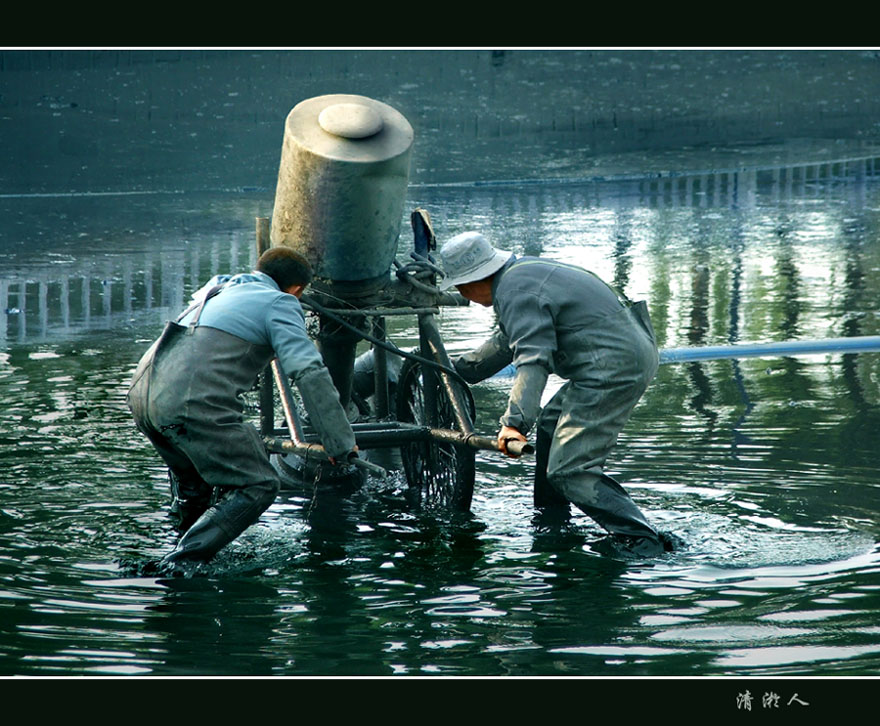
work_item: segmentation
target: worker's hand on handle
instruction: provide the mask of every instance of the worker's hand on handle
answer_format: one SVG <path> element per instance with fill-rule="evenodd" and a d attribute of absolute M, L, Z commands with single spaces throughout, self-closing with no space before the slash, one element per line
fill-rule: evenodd
<path fill-rule="evenodd" d="M 508 440 L 514 440 L 526 443 L 527 439 L 521 432 L 514 428 L 503 425 L 497 436 L 499 450 L 506 455 L 516 459 L 516 455 L 508 451 L 507 444 Z"/>

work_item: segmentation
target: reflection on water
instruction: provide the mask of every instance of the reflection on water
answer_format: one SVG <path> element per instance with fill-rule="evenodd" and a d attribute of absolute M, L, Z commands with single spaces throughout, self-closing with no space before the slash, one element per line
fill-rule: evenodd
<path fill-rule="evenodd" d="M 508 239 L 496 240 L 522 254 L 564 254 L 635 294 L 650 294 L 655 320 L 665 321 L 671 304 L 688 305 L 689 328 L 673 332 L 684 345 L 703 345 L 710 340 L 739 341 L 736 325 L 740 303 L 743 247 L 747 244 L 758 285 L 775 284 L 780 300 L 748 328 L 749 339 L 789 339 L 816 334 L 816 329 L 800 329 L 797 319 L 800 305 L 819 286 L 838 286 L 825 266 L 832 246 L 836 257 L 871 233 L 859 217 L 841 217 L 848 204 L 864 205 L 870 182 L 880 175 L 877 157 L 866 157 L 799 165 L 631 178 L 615 174 L 613 182 L 544 182 L 534 189 L 512 182 L 427 186 L 419 192 L 434 200 L 434 224 L 452 235 L 459 226 L 480 226 L 502 214 Z M 125 241 L 107 239 L 113 229 L 96 232 L 94 219 L 111 220 L 121 213 L 114 195 L 78 196 L 53 202 L 54 216 L 32 198 L 5 197 L 4 271 L 0 277 L 0 342 L 45 339 L 97 327 L 112 327 L 138 313 L 159 308 L 162 315 L 182 305 L 185 290 L 191 290 L 215 272 L 252 266 L 255 256 L 245 213 L 266 214 L 266 200 L 240 194 L 238 204 L 202 202 L 215 222 L 233 220 L 239 231 L 206 237 L 181 221 L 184 246 L 171 239 L 158 245 L 150 227 L 133 230 Z M 727 332 L 707 330 L 710 267 L 716 269 L 715 289 L 723 285 L 729 302 L 714 296 L 713 305 L 728 303 L 731 327 Z M 857 260 L 849 259 L 838 294 L 849 296 L 840 302 L 847 316 L 863 317 L 853 293 L 865 281 Z M 686 260 L 693 273 L 679 283 L 691 286 L 690 301 L 669 285 L 669 268 Z M 193 198 L 173 199 L 162 206 L 171 219 L 193 215 Z M 156 209 L 144 220 L 149 204 L 142 202 L 130 208 L 123 224 L 142 225 L 156 222 Z M 59 239 L 58 224 L 83 215 L 85 219 Z M 659 268 L 633 267 L 633 257 L 647 253 Z M 838 334 L 854 335 L 851 319 Z M 661 345 L 670 331 L 661 323 Z M 88 203 L 86 215 L 72 210 Z M 650 287 L 644 277 L 649 271 L 654 274 Z M 97 254 L 82 261 L 83 250 Z M 408 243 L 404 226 L 402 254 Z M 750 243 L 760 239 L 761 249 Z"/>
<path fill-rule="evenodd" d="M 268 204 L 257 195 L 242 197 L 184 195 L 123 205 L 109 197 L 44 202 L 7 198 L 0 278 L 0 463 L 0 672 L 5 674 L 488 675 L 708 675 L 874 674 L 880 664 L 880 633 L 875 623 L 880 582 L 876 433 L 880 428 L 880 368 L 876 354 L 828 354 L 664 365 L 624 433 L 610 465 L 655 523 L 681 540 L 681 550 L 649 562 L 626 560 L 607 551 L 599 528 L 579 513 L 562 529 L 535 521 L 530 488 L 532 463 L 480 454 L 472 515 L 451 518 L 409 508 L 399 475 L 350 491 L 286 492 L 256 525 L 220 554 L 206 577 L 169 581 L 140 577 L 123 563 L 157 556 L 171 547 L 165 472 L 131 422 L 122 399 L 133 366 L 166 317 L 211 275 L 254 264 L 253 220 Z M 582 183 L 431 186 L 411 188 L 411 206 L 428 208 L 441 241 L 470 226 L 485 230 L 500 247 L 582 263 L 649 304 L 662 347 L 878 334 L 879 200 L 873 157 L 816 165 Z M 453 353 L 482 341 L 492 324 L 491 310 L 444 310 L 441 331 Z M 508 379 L 494 379 L 474 388 L 481 432 L 491 433 L 506 401 Z M 415 321 L 389 320 L 390 335 L 402 346 L 415 342 Z M 73 236 L 54 237 L 59 214 L 72 221 Z"/>

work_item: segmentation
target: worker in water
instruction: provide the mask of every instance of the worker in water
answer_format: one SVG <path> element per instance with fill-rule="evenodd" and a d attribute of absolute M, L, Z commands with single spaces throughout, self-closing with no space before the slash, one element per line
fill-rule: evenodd
<path fill-rule="evenodd" d="M 275 247 L 260 255 L 255 272 L 226 277 L 222 285 L 206 286 L 195 297 L 201 298 L 166 329 L 139 361 L 127 399 L 138 428 L 146 435 L 170 469 L 173 514 L 181 536 L 175 549 L 161 560 L 160 569 L 176 571 L 186 562 L 207 561 L 259 518 L 276 497 L 281 484 L 257 429 L 243 420 L 241 394 L 253 388 L 258 376 L 276 355 L 285 374 L 297 385 L 311 422 L 333 464 L 356 451 L 354 435 L 328 371 L 315 345 L 308 337 L 299 298 L 313 277 L 310 265 L 302 256 L 287 247 Z"/>
<path fill-rule="evenodd" d="M 478 349 L 453 361 L 456 369 L 469 384 L 484 380 L 512 362 L 516 372 L 498 435 L 499 448 L 506 454 L 509 440 L 526 441 L 526 435 L 536 426 L 535 504 L 541 511 L 568 514 L 571 502 L 611 533 L 626 549 L 649 556 L 666 550 L 666 538 L 655 530 L 621 485 L 603 471 L 606 460 L 628 418 L 658 369 L 658 352 L 645 303 L 631 304 L 597 276 L 576 266 L 533 257 L 520 257 L 494 248 L 481 233 L 467 231 L 449 240 L 439 252 L 445 276 L 440 286 L 444 290 L 454 287 L 468 300 L 495 309 L 499 330 Z M 540 403 L 550 373 L 567 380 L 542 410 Z"/>

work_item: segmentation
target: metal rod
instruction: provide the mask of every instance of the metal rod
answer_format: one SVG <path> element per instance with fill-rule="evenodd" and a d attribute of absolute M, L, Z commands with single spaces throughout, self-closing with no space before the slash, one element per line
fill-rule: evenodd
<path fill-rule="evenodd" d="M 300 420 L 295 407 L 292 391 L 288 380 L 277 358 L 274 358 L 271 362 L 271 368 L 274 375 L 275 382 L 279 389 L 283 412 L 288 428 L 291 439 L 295 444 L 304 443 L 304 436 Z"/>
<path fill-rule="evenodd" d="M 306 458 L 317 458 L 323 461 L 329 461 L 329 456 L 321 444 L 306 442 L 299 416 L 296 410 L 291 387 L 277 357 L 271 363 L 273 374 L 281 396 L 282 406 L 288 427 L 290 439 L 286 440 L 270 437 L 263 437 L 268 451 L 278 453 L 294 453 Z M 356 452 L 351 452 L 346 459 L 347 463 L 383 479 L 387 478 L 387 471 L 383 468 L 359 458 Z"/>
<path fill-rule="evenodd" d="M 430 425 L 436 425 L 438 421 L 439 410 L 438 399 L 438 387 L 434 384 L 437 380 L 437 372 L 432 366 L 420 365 L 423 383 L 422 391 L 425 420 Z M 433 314 L 422 314 L 418 316 L 419 334 L 419 352 L 421 357 L 430 360 L 432 356 L 427 334 L 427 328 L 429 324 L 433 324 Z"/>
<path fill-rule="evenodd" d="M 430 439 L 430 427 L 413 425 L 409 428 L 392 427 L 387 429 L 378 428 L 370 429 L 354 429 L 356 444 L 360 450 L 366 450 L 378 448 L 395 448 L 401 445 L 418 441 L 425 441 Z M 317 437 L 309 430 L 301 443 L 317 443 Z M 276 436 L 284 436 L 287 432 L 283 428 L 274 432 Z"/>
<path fill-rule="evenodd" d="M 268 434 L 274 426 L 274 394 L 272 384 L 272 376 L 268 367 L 260 374 L 259 383 L 260 421 L 260 429 L 262 434 Z M 256 249 L 258 257 L 270 247 L 270 219 L 265 217 L 256 217 Z"/>
<path fill-rule="evenodd" d="M 362 431 L 375 431 L 379 430 L 383 431 L 394 430 L 408 430 L 424 428 L 416 424 L 393 420 L 391 421 L 373 422 L 369 421 L 355 422 L 350 425 L 355 433 Z"/>
<path fill-rule="evenodd" d="M 382 346 L 373 346 L 374 378 L 374 383 L 376 414 L 379 419 L 383 419 L 389 416 L 390 410 L 390 396 L 388 376 L 387 351 Z M 385 321 L 383 317 L 377 317 L 373 322 L 373 335 L 381 340 L 385 339 L 386 332 Z"/>
<path fill-rule="evenodd" d="M 666 349 L 660 351 L 660 364 L 709 360 L 734 359 L 753 357 L 769 357 L 833 353 L 880 352 L 880 336 L 858 336 L 854 337 L 823 339 L 808 341 L 790 341 L 760 344 L 752 343 L 698 347 L 689 347 Z"/>
<path fill-rule="evenodd" d="M 434 440 L 466 445 L 476 449 L 500 451 L 497 440 L 472 434 L 465 434 L 460 432 L 441 429 L 431 429 L 430 434 Z M 508 440 L 507 445 L 508 452 L 515 457 L 534 453 L 534 447 L 528 443 L 516 440 Z"/>
<path fill-rule="evenodd" d="M 420 316 L 420 325 L 424 341 L 428 346 L 434 360 L 445 368 L 452 368 L 452 364 L 443 344 L 433 316 Z M 459 388 L 454 385 L 450 377 L 446 372 L 441 370 L 439 374 L 449 399 L 452 405 L 456 421 L 461 431 L 469 434 L 473 432 L 473 424 L 465 403 L 462 399 Z"/>
<path fill-rule="evenodd" d="M 353 317 L 356 316 L 375 316 L 379 317 L 392 316 L 398 316 L 418 314 L 438 314 L 441 310 L 436 307 L 413 307 L 391 308 L 364 308 L 354 309 L 328 308 L 322 306 L 321 311 L 337 315 Z M 303 308 L 308 309 L 312 309 L 308 301 L 303 302 Z"/>
<path fill-rule="evenodd" d="M 387 447 L 391 449 L 402 444 L 420 441 L 430 441 L 465 446 L 481 450 L 499 451 L 499 447 L 496 439 L 459 431 L 397 422 L 385 423 L 357 423 L 352 425 L 359 448 L 366 449 Z M 508 441 L 508 450 L 517 456 L 535 453 L 533 446 L 525 442 Z M 309 439 L 315 437 L 307 435 L 299 443 L 312 445 Z M 277 430 L 276 435 L 284 432 Z"/>
<path fill-rule="evenodd" d="M 264 437 L 264 443 L 268 451 L 274 453 L 295 454 L 307 459 L 317 459 L 323 461 L 329 461 L 329 456 L 320 444 L 305 443 L 271 437 Z M 354 451 L 346 458 L 346 463 L 383 479 L 388 477 L 387 471 L 381 467 L 357 456 Z"/>

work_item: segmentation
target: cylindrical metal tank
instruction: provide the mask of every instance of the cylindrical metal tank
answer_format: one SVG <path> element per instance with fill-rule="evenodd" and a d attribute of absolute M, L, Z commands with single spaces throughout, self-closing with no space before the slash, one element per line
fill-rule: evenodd
<path fill-rule="evenodd" d="M 305 255 L 315 269 L 317 283 L 330 282 L 338 295 L 349 289 L 358 296 L 387 281 L 396 252 L 408 178 L 413 129 L 405 117 L 387 104 L 359 95 L 337 94 L 311 98 L 296 105 L 287 116 L 270 235 L 272 246 L 285 245 Z"/>

